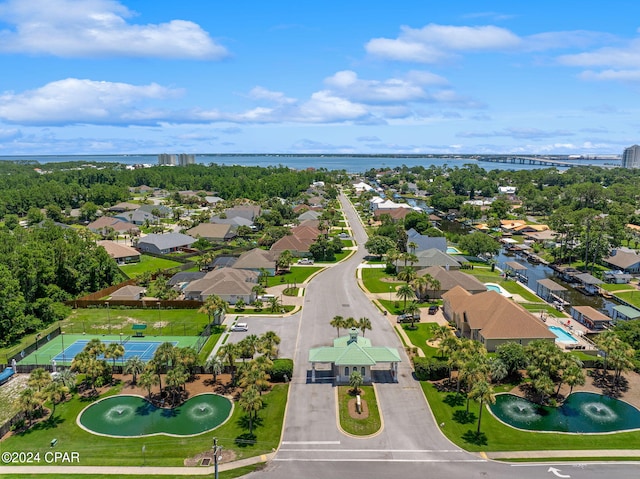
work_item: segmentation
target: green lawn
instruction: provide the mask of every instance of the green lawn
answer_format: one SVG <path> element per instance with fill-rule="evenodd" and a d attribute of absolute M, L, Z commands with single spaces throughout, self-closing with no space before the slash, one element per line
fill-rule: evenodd
<path fill-rule="evenodd" d="M 432 332 L 432 328 L 437 325 L 437 323 L 429 322 L 427 323 L 415 323 L 418 329 L 413 330 L 409 329 L 410 324 L 403 324 L 402 326 L 413 345 L 419 348 L 424 352 L 426 357 L 437 357 L 437 349 L 427 345 L 427 341 L 431 339 L 433 335 Z"/>
<path fill-rule="evenodd" d="M 614 295 L 627 302 L 631 305 L 639 309 L 640 309 L 640 291 L 635 291 L 631 292 L 618 292 Z"/>
<path fill-rule="evenodd" d="M 367 436 L 375 433 L 379 431 L 381 427 L 381 421 L 375 393 L 373 386 L 361 386 L 361 399 L 367 403 L 369 415 L 365 418 L 354 418 L 349 414 L 348 407 L 349 400 L 355 400 L 355 396 L 350 394 L 351 386 L 338 386 L 338 396 L 340 424 L 343 430 L 350 434 L 358 436 Z"/>
<path fill-rule="evenodd" d="M 398 306 L 399 307 L 395 308 L 396 300 L 388 301 L 390 300 L 378 299 L 379 303 L 392 315 L 398 315 L 403 313 L 404 304 L 404 300 L 397 300 Z M 424 308 L 422 307 L 427 307 L 433 303 L 423 302 L 421 303 L 417 303 L 419 307 Z M 409 301 L 406 302 L 409 304 Z"/>
<path fill-rule="evenodd" d="M 142 254 L 140 262 L 120 266 L 120 269 L 131 278 L 134 278 L 139 276 L 146 272 L 154 272 L 167 269 L 181 265 L 181 263 L 166 259 L 154 257 Z"/>
<path fill-rule="evenodd" d="M 229 420 L 212 432 L 190 437 L 149 436 L 142 438 L 113 438 L 94 435 L 80 428 L 76 423 L 76 416 L 92 402 L 75 397 L 71 401 L 58 405 L 54 424 L 46 422 L 35 425 L 27 431 L 13 436 L 2 442 L 2 451 L 26 451 L 39 452 L 43 455 L 50 450 L 50 442 L 52 438 L 58 438 L 57 451 L 77 451 L 80 455 L 80 465 L 127 466 L 142 466 L 141 447 L 146 446 L 145 461 L 147 466 L 182 466 L 184 459 L 205 451 L 210 450 L 213 436 L 218 437 L 220 445 L 235 452 L 237 459 L 241 459 L 271 452 L 272 448 L 277 448 L 280 438 L 286 404 L 288 385 L 274 385 L 272 391 L 262 395 L 264 407 L 258 412 L 258 420 L 254 421 L 254 438 L 249 438 L 246 414 L 236 404 Z M 120 386 L 115 386 L 107 395 L 115 394 Z"/>
<path fill-rule="evenodd" d="M 530 312 L 539 314 L 540 311 L 544 311 L 547 315 L 560 318 L 566 318 L 567 316 L 564 312 L 558 311 L 555 307 L 548 305 L 544 304 L 540 304 L 520 303 L 520 305 Z"/>
<path fill-rule="evenodd" d="M 637 289 L 636 288 L 634 284 L 608 284 L 607 283 L 599 285 L 600 288 L 607 291 L 612 292 L 631 290 L 635 291 Z"/>
<path fill-rule="evenodd" d="M 284 284 L 293 285 L 300 285 L 305 281 L 313 274 L 323 269 L 322 267 L 312 266 L 291 266 L 289 273 L 283 275 L 269 276 L 267 283 L 268 287 Z"/>
<path fill-rule="evenodd" d="M 512 294 L 517 294 L 521 296 L 525 301 L 542 303 L 543 300 L 515 281 L 501 281 L 499 284 L 507 291 Z"/>
<path fill-rule="evenodd" d="M 640 432 L 636 432 L 609 434 L 565 434 L 541 433 L 521 431 L 507 426 L 499 421 L 486 409 L 482 412 L 481 431 L 486 437 L 486 443 L 478 444 L 473 441 L 465 440 L 469 431 L 476 432 L 479 407 L 477 402 L 471 400 L 470 411 L 476 419 L 472 423 L 463 424 L 455 420 L 453 415 L 456 410 L 464 412 L 466 408 L 466 401 L 459 406 L 451 406 L 444 402 L 450 393 L 437 391 L 433 384 L 426 382 L 420 382 L 438 424 L 444 424 L 442 428 L 443 432 L 452 442 L 469 451 L 507 451 L 595 449 L 625 449 L 636 448 L 640 441 Z"/>
<path fill-rule="evenodd" d="M 398 287 L 404 283 L 395 279 L 395 277 L 385 273 L 385 268 L 362 268 L 362 278 L 365 288 L 372 293 L 389 293 L 390 288 L 394 291 Z M 383 281 L 383 279 L 388 279 L 391 281 Z"/>

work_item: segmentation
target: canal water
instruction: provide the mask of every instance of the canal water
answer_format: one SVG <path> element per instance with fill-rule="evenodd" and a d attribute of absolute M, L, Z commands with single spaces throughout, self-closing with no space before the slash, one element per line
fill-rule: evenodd
<path fill-rule="evenodd" d="M 515 261 L 522 265 L 527 267 L 526 275 L 528 279 L 527 286 L 536 293 L 538 285 L 537 280 L 548 278 L 568 289 L 563 295 L 570 305 L 583 306 L 590 306 L 599 311 L 613 318 L 613 308 L 618 304 L 599 296 L 589 296 L 580 292 L 567 283 L 555 276 L 555 272 L 550 268 L 541 264 L 528 263 L 524 257 L 508 254 L 502 249 L 498 255 L 494 256 L 498 268 L 504 271 L 506 262 Z M 461 234 L 469 233 L 470 228 L 460 222 L 443 220 L 440 225 L 440 229 L 447 232 L 451 232 Z"/>

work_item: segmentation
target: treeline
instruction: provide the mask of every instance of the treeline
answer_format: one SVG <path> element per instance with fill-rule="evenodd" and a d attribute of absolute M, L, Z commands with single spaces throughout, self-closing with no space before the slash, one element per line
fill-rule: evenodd
<path fill-rule="evenodd" d="M 103 207 L 127 200 L 130 196 L 127 188 L 145 185 L 170 190 L 201 190 L 213 192 L 227 200 L 245 198 L 257 201 L 277 197 L 288 199 L 295 197 L 308 188 L 313 181 L 326 181 L 335 177 L 337 173 L 320 170 L 294 171 L 284 166 L 272 167 L 257 167 L 210 165 L 191 165 L 187 167 L 157 167 L 126 170 L 122 164 L 98 164 L 94 167 L 87 167 L 79 163 L 68 163 L 37 165 L 26 163 L 2 161 L 0 165 L 0 218 L 12 213 L 23 217 L 31 208 L 44 208 L 53 205 L 62 210 L 77 208 L 88 202 Z M 46 171 L 45 173 L 37 172 L 36 168 Z"/>
<path fill-rule="evenodd" d="M 122 276 L 114 260 L 88 236 L 71 228 L 62 228 L 47 220 L 42 225 L 27 229 L 17 226 L 13 230 L 5 226 L 0 228 L 0 346 L 10 345 L 26 334 L 38 331 L 48 324 L 63 319 L 69 312 L 62 302 L 84 293 L 97 291 L 122 280 Z"/>

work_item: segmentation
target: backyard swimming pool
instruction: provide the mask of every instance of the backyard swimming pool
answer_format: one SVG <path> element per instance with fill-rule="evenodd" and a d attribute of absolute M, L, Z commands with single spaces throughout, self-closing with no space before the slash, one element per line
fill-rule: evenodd
<path fill-rule="evenodd" d="M 494 291 L 502 295 L 507 298 L 511 298 L 512 296 L 511 294 L 499 285 L 494 283 L 484 283 L 484 284 L 487 288 L 487 290 L 492 291 Z"/>
<path fill-rule="evenodd" d="M 561 328 L 556 326 L 549 326 L 548 328 L 552 333 L 556 335 L 558 342 L 565 343 L 569 343 L 573 344 L 578 343 L 578 340 L 570 334 Z"/>
<path fill-rule="evenodd" d="M 449 254 L 461 254 L 461 253 L 457 248 L 453 247 L 447 247 L 446 253 Z"/>

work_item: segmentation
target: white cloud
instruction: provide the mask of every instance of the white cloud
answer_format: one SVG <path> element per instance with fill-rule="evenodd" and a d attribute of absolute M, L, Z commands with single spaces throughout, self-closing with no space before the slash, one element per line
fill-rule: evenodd
<path fill-rule="evenodd" d="M 434 63 L 449 58 L 457 52 L 470 51 L 505 50 L 515 48 L 523 42 L 519 37 L 506 29 L 493 26 L 457 26 L 430 24 L 420 29 L 415 29 L 405 26 L 401 27 L 401 32 L 397 39 L 377 38 L 371 40 L 364 46 L 368 53 L 376 56 L 393 60 L 427 63 Z"/>
<path fill-rule="evenodd" d="M 325 84 L 332 89 L 333 92 L 353 100 L 369 103 L 394 103 L 412 101 L 422 101 L 427 98 L 427 94 L 420 85 L 401 79 L 393 78 L 382 81 L 374 80 L 367 80 L 359 79 L 356 73 L 352 71 L 340 71 L 325 80 Z"/>
<path fill-rule="evenodd" d="M 636 39 L 621 47 L 605 47 L 589 52 L 585 52 L 577 54 L 560 56 L 558 60 L 562 64 L 570 66 L 595 67 L 600 66 L 614 68 L 636 68 L 640 62 L 640 39 Z"/>
<path fill-rule="evenodd" d="M 640 82 L 640 70 L 606 70 L 597 72 L 590 69 L 579 74 L 580 78 L 585 80 L 602 81 L 613 81 L 636 82 Z"/>
<path fill-rule="evenodd" d="M 275 92 L 259 86 L 252 89 L 249 93 L 250 98 L 254 99 L 263 100 L 262 99 L 282 104 L 289 104 L 297 102 L 295 99 L 286 97 L 282 92 Z"/>
<path fill-rule="evenodd" d="M 221 59 L 228 55 L 227 49 L 215 42 L 197 23 L 184 20 L 172 20 L 166 23 L 139 25 L 126 21 L 134 15 L 123 5 L 113 0 L 10 0 L 0 6 L 0 18 L 15 27 L 0 32 L 0 52 L 43 54 L 65 57 L 98 57 L 103 56 L 208 59 Z"/>
<path fill-rule="evenodd" d="M 156 121 L 164 117 L 162 113 L 149 109 L 140 108 L 140 104 L 149 99 L 164 99 L 174 97 L 180 94 L 180 90 L 172 90 L 154 83 L 147 85 L 139 86 L 123 83 L 103 82 L 84 79 L 70 78 L 49 83 L 40 88 L 19 93 L 5 92 L 0 95 L 0 118 L 8 122 L 28 124 L 47 124 L 82 123 L 115 124 L 126 122 L 142 123 L 148 120 Z"/>
<path fill-rule="evenodd" d="M 556 137 L 571 136 L 574 134 L 567 130 L 543 130 L 536 128 L 514 128 L 507 128 L 500 131 L 482 132 L 460 132 L 455 136 L 465 138 L 478 138 L 501 137 L 509 137 L 515 139 L 539 139 Z"/>

